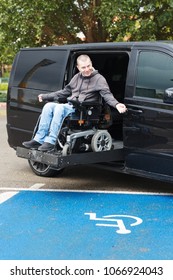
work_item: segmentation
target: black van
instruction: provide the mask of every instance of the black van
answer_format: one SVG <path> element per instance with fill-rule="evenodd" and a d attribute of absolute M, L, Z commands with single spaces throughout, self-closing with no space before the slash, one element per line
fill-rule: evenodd
<path fill-rule="evenodd" d="M 59 173 L 65 167 L 72 165 L 96 163 L 101 165 L 105 168 L 125 173 L 138 175 L 168 181 L 173 181 L 173 42 L 130 42 L 126 43 L 100 43 L 69 45 L 48 47 L 44 48 L 27 48 L 21 49 L 15 57 L 9 82 L 7 101 L 7 123 L 8 141 L 10 146 L 17 150 L 17 156 L 28 159 L 32 169 L 37 175 L 48 176 Z M 26 140 L 30 140 L 35 126 L 44 104 L 38 102 L 37 98 L 39 94 L 58 90 L 64 87 L 76 72 L 76 57 L 84 53 L 90 55 L 94 67 L 106 78 L 112 92 L 118 101 L 125 103 L 129 111 L 122 116 L 113 110 L 113 122 L 108 131 L 117 144 L 114 149 L 107 151 L 68 154 L 65 156 L 58 154 L 50 154 L 23 148 L 21 143 Z"/>

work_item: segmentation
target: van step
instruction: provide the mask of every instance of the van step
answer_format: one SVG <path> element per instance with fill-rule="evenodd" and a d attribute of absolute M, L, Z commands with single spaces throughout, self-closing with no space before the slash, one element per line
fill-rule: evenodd
<path fill-rule="evenodd" d="M 119 161 L 123 161 L 124 159 L 124 151 L 122 148 L 108 151 L 98 152 L 90 152 L 67 155 L 68 156 L 63 156 L 60 154 L 56 154 L 29 149 L 21 147 L 17 147 L 16 154 L 19 157 L 49 165 L 53 167 L 59 168 L 63 168 L 69 166 L 81 164 L 99 163 L 104 162 Z"/>

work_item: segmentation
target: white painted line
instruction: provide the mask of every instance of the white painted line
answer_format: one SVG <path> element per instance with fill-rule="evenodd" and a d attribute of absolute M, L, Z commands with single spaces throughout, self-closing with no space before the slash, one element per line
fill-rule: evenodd
<path fill-rule="evenodd" d="M 24 188 L 17 188 L 19 187 L 12 188 L 6 187 L 2 187 L 1 189 L 0 187 L 0 191 L 17 191 L 17 192 L 29 190 L 28 191 L 31 189 L 27 188 L 28 189 Z"/>
<path fill-rule="evenodd" d="M 13 191 L 12 190 L 11 192 L 12 188 L 4 188 L 4 189 L 6 192 L 0 194 L 0 204 L 1 204 L 11 198 L 15 195 L 19 193 L 19 191 L 20 191 L 22 190 L 18 188 L 14 188 Z M 26 190 L 37 190 L 44 186 L 46 184 L 41 183 L 37 183 L 33 185 L 28 189 Z M 1 190 L 3 190 L 3 188 L 0 189 Z M 7 190 L 9 189 L 10 191 Z M 22 189 L 25 190 L 27 189 Z"/>
<path fill-rule="evenodd" d="M 24 188 L 14 187 L 16 188 L 12 187 L 14 188 L 2 187 L 1 186 L 0 191 L 19 191 L 17 192 L 22 191 L 27 191 L 34 190 L 38 190 L 46 184 L 41 183 L 37 183 L 28 188 Z"/>
<path fill-rule="evenodd" d="M 9 190 L 18 191 L 32 191 L 49 192 L 69 192 L 76 193 L 74 192 L 83 193 L 96 193 L 113 194 L 122 194 L 139 195 L 148 195 L 155 196 L 153 195 L 168 196 L 173 196 L 173 193 L 169 193 L 151 192 L 143 192 L 119 191 L 110 191 L 92 190 L 88 190 L 70 189 L 40 189 L 38 185 L 38 188 L 33 187 L 38 184 L 35 184 L 29 188 L 0 188 L 0 191 L 11 191 Z M 43 185 L 41 186 L 45 185 L 40 183 L 40 186 Z"/>
<path fill-rule="evenodd" d="M 18 193 L 19 192 L 13 191 L 11 192 L 5 192 L 0 194 L 0 204 L 1 204 L 9 199 Z"/>
<path fill-rule="evenodd" d="M 76 193 L 74 192 L 81 193 L 96 193 L 96 194 L 98 193 L 103 194 L 101 193 L 106 194 L 123 194 L 127 195 L 125 194 L 134 195 L 160 195 L 173 196 L 173 193 L 160 193 L 152 192 L 154 193 L 150 192 L 141 192 L 125 191 L 110 191 L 102 190 L 104 191 L 98 190 L 87 190 L 71 189 L 40 189 L 39 191 L 62 192 L 69 192 Z"/>
<path fill-rule="evenodd" d="M 37 183 L 33 185 L 29 188 L 30 190 L 33 189 L 34 190 L 39 189 L 45 185 L 46 184 L 41 183 Z"/>

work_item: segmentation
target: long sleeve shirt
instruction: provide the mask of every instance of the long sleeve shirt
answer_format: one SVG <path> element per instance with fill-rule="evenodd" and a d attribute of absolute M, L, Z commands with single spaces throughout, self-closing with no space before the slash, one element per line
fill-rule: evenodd
<path fill-rule="evenodd" d="M 97 70 L 94 70 L 91 74 L 90 76 L 83 76 L 80 72 L 75 75 L 68 84 L 64 87 L 64 89 L 46 94 L 45 93 L 42 97 L 43 100 L 54 101 L 58 100 L 59 97 L 68 97 L 68 100 L 74 99 L 74 101 L 77 97 L 79 102 L 87 101 L 94 102 L 99 102 L 100 98 L 100 96 L 103 98 L 106 103 L 115 108 L 118 103 L 119 103 L 114 97 L 110 90 L 106 80 L 101 74 L 99 74 Z"/>

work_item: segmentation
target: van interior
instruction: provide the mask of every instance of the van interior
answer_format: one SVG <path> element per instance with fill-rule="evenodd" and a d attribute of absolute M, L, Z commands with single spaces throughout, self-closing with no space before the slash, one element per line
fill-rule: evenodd
<path fill-rule="evenodd" d="M 93 53 L 95 52 L 90 52 L 86 54 L 88 54 L 92 60 L 93 66 L 101 74 L 105 77 L 107 81 L 111 91 L 116 99 L 120 102 L 124 103 L 124 98 L 126 81 L 127 71 L 129 59 L 129 56 L 127 52 L 108 52 L 110 53 L 101 52 Z M 109 132 L 114 140 L 123 141 L 123 115 L 119 114 L 117 110 L 110 106 L 113 123 L 112 124 L 108 129 Z M 77 72 L 77 68 L 75 66 L 73 70 L 73 75 Z M 77 56 L 81 55 L 80 54 L 79 52 Z"/>

